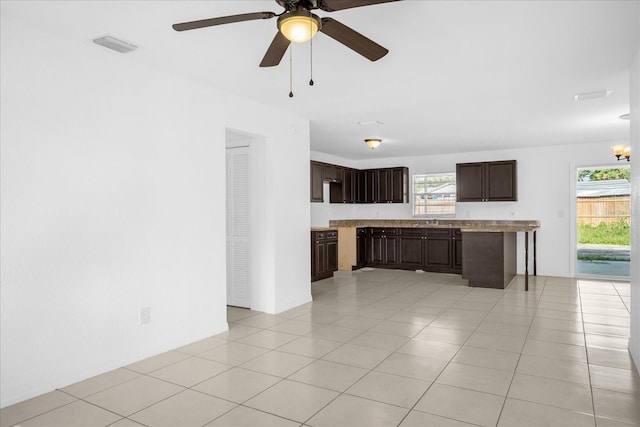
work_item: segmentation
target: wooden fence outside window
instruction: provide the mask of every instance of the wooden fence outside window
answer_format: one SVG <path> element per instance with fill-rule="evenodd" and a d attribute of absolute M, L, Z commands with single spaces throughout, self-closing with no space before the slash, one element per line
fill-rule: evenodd
<path fill-rule="evenodd" d="M 630 196 L 626 195 L 622 196 L 586 197 L 577 197 L 577 218 L 578 224 L 588 224 L 595 226 L 602 222 L 609 224 L 623 221 L 630 224 Z"/>

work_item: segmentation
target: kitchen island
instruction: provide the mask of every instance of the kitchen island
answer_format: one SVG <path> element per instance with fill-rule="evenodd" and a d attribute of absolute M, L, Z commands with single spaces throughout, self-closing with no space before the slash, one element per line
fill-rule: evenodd
<path fill-rule="evenodd" d="M 369 265 L 378 267 L 450 272 L 460 272 L 463 278 L 468 279 L 471 286 L 502 288 L 507 286 L 516 273 L 516 233 L 525 232 L 525 289 L 528 290 L 529 261 L 529 233 L 533 233 L 533 273 L 537 275 L 536 260 L 536 233 L 540 226 L 540 222 L 536 220 L 478 220 L 456 219 L 351 219 L 351 220 L 331 220 L 329 226 L 338 230 L 338 270 L 350 270 Z"/>

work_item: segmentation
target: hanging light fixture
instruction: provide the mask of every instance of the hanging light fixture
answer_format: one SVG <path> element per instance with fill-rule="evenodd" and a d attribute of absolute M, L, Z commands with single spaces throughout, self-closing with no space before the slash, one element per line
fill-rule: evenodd
<path fill-rule="evenodd" d="M 374 149 L 378 147 L 381 143 L 381 139 L 373 138 L 368 138 L 370 139 L 365 139 L 365 142 L 368 147 L 372 149 Z"/>
<path fill-rule="evenodd" d="M 622 144 L 616 144 L 618 145 L 611 146 L 611 148 L 615 157 L 616 157 L 618 161 L 622 160 L 622 158 L 626 158 L 627 161 L 630 161 L 630 146 Z"/>
<path fill-rule="evenodd" d="M 278 28 L 285 37 L 292 42 L 301 43 L 310 40 L 317 32 L 321 27 L 321 22 L 319 17 L 307 11 L 301 10 L 296 10 L 285 14 L 278 18 Z"/>

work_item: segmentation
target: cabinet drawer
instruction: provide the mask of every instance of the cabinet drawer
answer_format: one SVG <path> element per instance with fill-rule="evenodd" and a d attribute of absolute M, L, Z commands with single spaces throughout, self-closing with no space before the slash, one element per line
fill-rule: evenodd
<path fill-rule="evenodd" d="M 336 230 L 331 230 L 326 232 L 326 239 L 329 240 L 336 240 L 338 237 L 338 231 Z"/>
<path fill-rule="evenodd" d="M 428 229 L 427 230 L 427 236 L 431 236 L 436 237 L 441 236 L 445 237 L 447 236 L 451 236 L 451 229 L 444 229 L 430 228 Z"/>
<path fill-rule="evenodd" d="M 426 233 L 424 233 L 424 229 L 420 228 L 399 228 L 398 230 L 398 234 L 402 236 L 422 236 Z"/>
<path fill-rule="evenodd" d="M 395 228 L 373 228 L 373 234 L 376 235 L 396 235 L 397 233 L 397 229 Z"/>
<path fill-rule="evenodd" d="M 359 236 L 366 236 L 367 234 L 367 228 L 357 228 L 356 231 L 356 235 Z"/>

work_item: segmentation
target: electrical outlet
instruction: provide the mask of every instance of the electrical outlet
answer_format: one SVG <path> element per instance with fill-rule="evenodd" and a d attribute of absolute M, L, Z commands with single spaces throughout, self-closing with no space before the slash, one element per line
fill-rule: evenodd
<path fill-rule="evenodd" d="M 139 324 L 142 325 L 149 324 L 150 322 L 150 307 L 144 307 L 140 309 L 139 314 Z"/>

